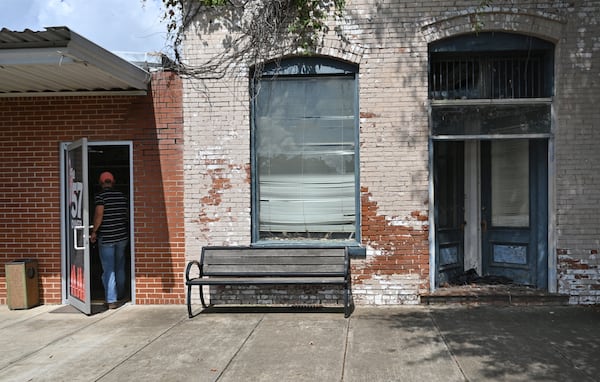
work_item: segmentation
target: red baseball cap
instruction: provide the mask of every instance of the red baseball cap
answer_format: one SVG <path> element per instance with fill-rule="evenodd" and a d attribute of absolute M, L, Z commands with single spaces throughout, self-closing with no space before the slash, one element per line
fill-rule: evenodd
<path fill-rule="evenodd" d="M 102 172 L 100 176 L 99 181 L 101 184 L 107 182 L 114 183 L 114 179 L 113 175 L 109 172 Z"/>

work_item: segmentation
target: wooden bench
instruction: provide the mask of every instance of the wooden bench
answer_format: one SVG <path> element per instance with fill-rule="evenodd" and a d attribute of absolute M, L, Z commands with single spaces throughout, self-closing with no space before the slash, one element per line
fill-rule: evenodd
<path fill-rule="evenodd" d="M 185 273 L 187 289 L 187 303 L 189 318 L 193 317 L 192 313 L 191 300 L 192 287 L 198 286 L 200 298 L 203 308 L 207 307 L 203 294 L 203 285 L 342 285 L 344 289 L 343 299 L 345 318 L 350 316 L 350 291 L 349 258 L 347 249 L 343 247 L 241 247 L 207 246 L 202 249 L 200 261 L 193 260 L 187 264 Z M 197 268 L 198 277 L 192 277 L 193 268 Z"/>

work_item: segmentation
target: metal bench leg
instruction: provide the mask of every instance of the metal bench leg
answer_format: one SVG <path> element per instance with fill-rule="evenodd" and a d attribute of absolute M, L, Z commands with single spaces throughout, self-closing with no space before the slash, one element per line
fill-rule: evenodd
<path fill-rule="evenodd" d="M 204 299 L 203 292 L 203 286 L 201 285 L 199 285 L 199 291 L 201 303 L 203 308 L 207 308 L 207 306 Z"/>
<path fill-rule="evenodd" d="M 348 285 L 345 285 L 344 290 L 344 317 L 347 318 L 350 316 L 350 298 L 349 293 L 350 293 Z"/>
<path fill-rule="evenodd" d="M 192 313 L 191 300 L 191 285 L 188 285 L 187 298 L 186 298 L 188 313 L 189 318 L 191 318 L 193 317 Z"/>
<path fill-rule="evenodd" d="M 189 284 L 191 285 L 188 285 L 188 291 L 186 300 L 187 304 L 188 314 L 189 318 L 193 317 L 191 300 L 192 288 L 193 285 Z M 203 292 L 203 287 L 202 285 L 198 285 L 199 291 L 199 295 L 201 303 L 203 308 L 207 308 L 207 306 L 204 299 Z"/>

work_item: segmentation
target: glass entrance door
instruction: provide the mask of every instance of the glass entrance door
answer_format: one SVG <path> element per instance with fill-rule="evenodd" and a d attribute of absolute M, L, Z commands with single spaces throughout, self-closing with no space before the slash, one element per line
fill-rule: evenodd
<path fill-rule="evenodd" d="M 84 138 L 65 146 L 65 183 L 66 228 L 65 232 L 66 254 L 66 272 L 67 302 L 89 316 L 92 312 L 90 288 L 90 252 L 89 233 L 90 227 L 88 185 L 88 153 L 87 140 Z"/>

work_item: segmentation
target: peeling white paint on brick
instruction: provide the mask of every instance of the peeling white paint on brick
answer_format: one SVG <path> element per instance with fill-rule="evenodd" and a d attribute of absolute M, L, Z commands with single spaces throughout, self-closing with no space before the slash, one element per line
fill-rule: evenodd
<path fill-rule="evenodd" d="M 600 205 L 600 129 L 599 52 L 600 48 L 598 1 L 495 1 L 493 6 L 479 9 L 477 0 L 441 1 L 431 4 L 415 2 L 379 3 L 369 0 L 347 2 L 348 10 L 340 25 L 349 41 L 341 42 L 332 27 L 318 53 L 360 64 L 359 78 L 361 186 L 368 190 L 368 202 L 376 204 L 378 216 L 384 216 L 387 227 L 425 232 L 430 222 L 411 215 L 415 210 L 427 217 L 429 190 L 428 156 L 427 43 L 441 38 L 473 31 L 470 16 L 478 14 L 485 29 L 529 34 L 556 42 L 556 89 L 553 106 L 555 122 L 552 159 L 554 167 L 555 203 L 549 212 L 556 223 L 555 242 L 550 244 L 566 255 L 551 254 L 557 262 L 557 279 L 549 281 L 558 286 L 559 292 L 571 294 L 571 303 L 587 304 L 600 302 L 600 292 L 594 288 L 600 280 L 598 255 L 589 249 L 599 247 L 600 227 L 597 210 Z M 205 82 L 211 99 L 220 101 L 210 105 L 205 94 L 189 80 L 185 82 L 185 190 L 186 246 L 190 259 L 198 256 L 200 246 L 207 244 L 235 244 L 246 245 L 250 243 L 250 187 L 247 170 L 250 160 L 249 102 L 246 78 L 227 78 L 222 81 Z M 392 275 L 372 274 L 371 278 L 354 284 L 353 295 L 357 304 L 416 304 L 427 277 L 399 272 Z M 214 36 L 203 35 L 205 46 L 197 38 L 187 38 L 186 43 L 190 61 L 204 59 L 223 40 L 224 34 L 218 31 Z M 352 260 L 358 270 L 368 268 L 378 257 L 387 255 L 385 248 L 397 246 L 383 236 L 362 243 L 367 249 L 367 258 Z M 222 171 L 232 187 L 218 192 L 221 204 L 203 207 L 199 202 L 211 188 L 209 171 Z M 217 220 L 202 225 L 197 222 L 201 212 Z M 596 269 L 575 269 L 568 261 L 576 261 Z M 272 302 L 273 298 L 265 294 L 259 296 L 260 301 Z M 248 74 L 246 67 L 237 67 L 241 76 Z M 324 293 L 325 298 L 335 298 L 335 293 Z"/>

